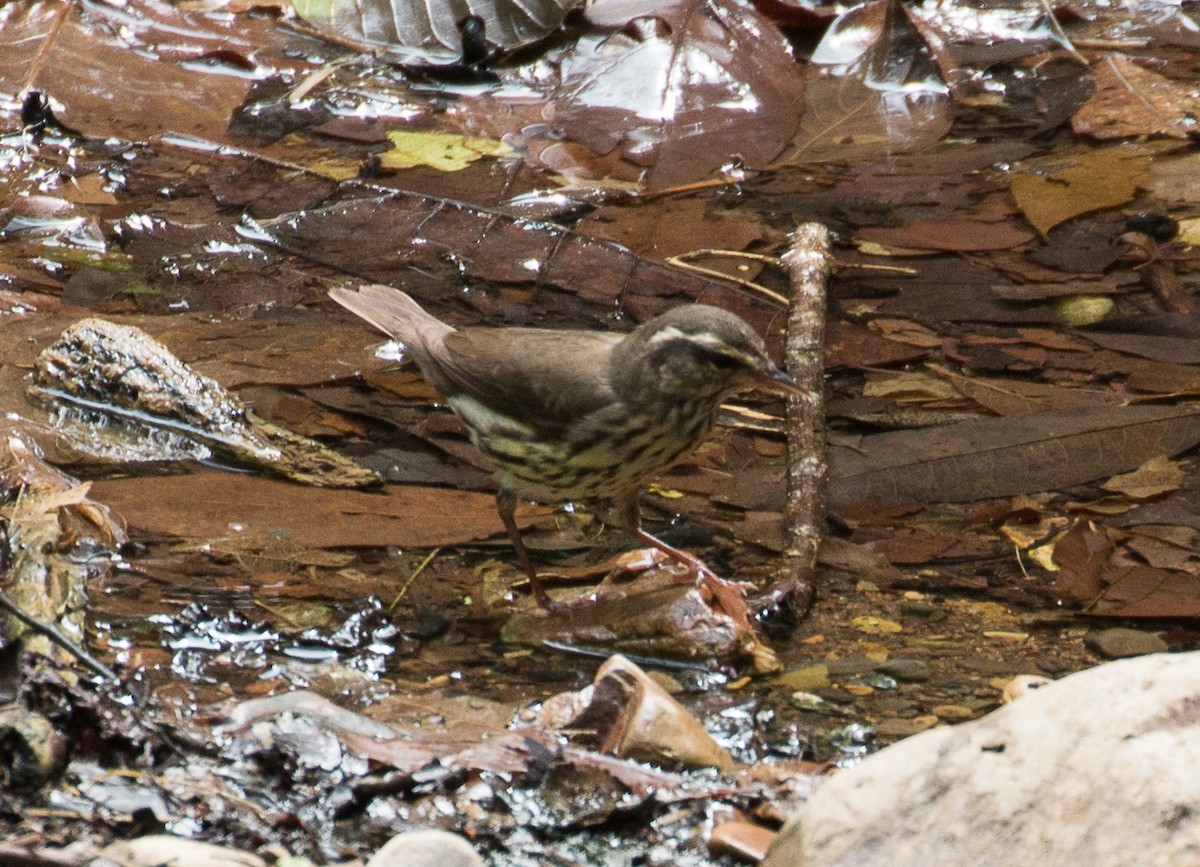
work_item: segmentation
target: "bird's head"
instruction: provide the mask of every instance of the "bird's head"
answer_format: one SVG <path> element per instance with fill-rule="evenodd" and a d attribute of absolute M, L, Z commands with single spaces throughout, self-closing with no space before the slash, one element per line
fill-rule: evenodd
<path fill-rule="evenodd" d="M 799 388 L 769 357 L 765 343 L 748 323 L 729 311 L 705 305 L 688 305 L 675 308 L 644 323 L 632 332 L 614 351 L 613 385 L 621 386 L 625 380 L 639 391 L 718 398 L 735 392 L 756 389 L 780 394 L 799 393 Z"/>

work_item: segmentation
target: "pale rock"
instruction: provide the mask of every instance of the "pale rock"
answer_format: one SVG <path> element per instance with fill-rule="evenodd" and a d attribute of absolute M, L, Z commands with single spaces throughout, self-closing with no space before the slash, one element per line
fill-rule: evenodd
<path fill-rule="evenodd" d="M 100 852 L 101 863 L 114 864 L 123 867 L 265 867 L 266 862 L 255 854 L 190 839 L 165 834 L 151 835 L 111 844 Z"/>
<path fill-rule="evenodd" d="M 366 867 L 484 867 L 484 861 L 465 838 L 449 832 L 435 829 L 420 829 L 401 833 L 392 838 L 367 861 Z"/>
<path fill-rule="evenodd" d="M 1200 652 L 1150 655 L 1106 664 L 1051 683 L 977 721 L 928 731 L 889 747 L 827 781 L 782 830 L 762 865 L 769 867 L 890 867 L 894 865 L 966 865 L 973 867 L 1034 867 L 1057 864 L 1085 864 L 1092 867 L 1174 867 L 1200 862 Z"/>

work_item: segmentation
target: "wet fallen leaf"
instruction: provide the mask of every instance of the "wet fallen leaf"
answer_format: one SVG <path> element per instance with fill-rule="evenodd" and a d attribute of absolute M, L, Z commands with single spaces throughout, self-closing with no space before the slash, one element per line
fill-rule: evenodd
<path fill-rule="evenodd" d="M 248 546 L 271 539 L 285 539 L 300 547 L 439 547 L 478 541 L 503 532 L 492 496 L 482 494 L 422 487 L 385 486 L 378 494 L 313 488 L 248 475 L 207 471 L 183 476 L 96 481 L 92 492 L 94 499 L 107 504 L 138 529 L 188 539 L 210 541 L 225 539 L 241 540 Z M 539 512 L 531 510 L 521 512 L 519 522 L 526 526 Z"/>
<path fill-rule="evenodd" d="M 95 138 L 145 139 L 166 129 L 225 141 L 230 114 L 245 98 L 251 86 L 251 76 L 222 74 L 203 65 L 189 66 L 217 45 L 250 47 L 249 31 L 271 27 L 270 22 L 231 21 L 182 11 L 156 0 L 135 0 L 120 7 L 98 5 L 83 7 L 41 2 L 25 4 L 7 11 L 1 41 L 7 61 L 0 72 L 0 84 L 7 93 L 20 93 L 30 86 L 50 94 L 62 105 L 61 120 Z M 274 61 L 293 70 L 310 68 L 307 61 L 275 54 Z"/>
<path fill-rule="evenodd" d="M 812 63 L 821 73 L 807 84 L 806 109 L 795 144 L 780 161 L 791 164 L 828 159 L 861 159 L 927 147 L 939 140 L 950 128 L 948 88 L 937 61 L 948 60 L 941 52 L 941 45 L 929 44 L 906 5 L 890 0 L 873 0 L 849 8 L 833 21 L 812 55 Z"/>
<path fill-rule="evenodd" d="M 1139 406 L 1072 409 L 1024 416 L 1021 426 L 1004 419 L 982 419 L 930 430 L 887 433 L 861 438 L 853 449 L 831 450 L 830 502 L 836 509 L 869 503 L 875 507 L 935 501 L 969 502 L 973 500 L 1059 489 L 1134 468 L 1157 454 L 1177 454 L 1200 441 L 1200 417 L 1192 408 Z"/>
<path fill-rule="evenodd" d="M 406 286 L 417 300 L 445 304 L 446 286 L 479 280 L 510 288 L 504 293 L 463 292 L 460 300 L 490 315 L 494 324 L 525 324 L 548 312 L 558 313 L 545 324 L 568 324 L 572 327 L 611 328 L 613 304 L 619 298 L 624 310 L 638 322 L 675 304 L 699 298 L 742 315 L 772 344 L 779 345 L 782 314 L 776 306 L 753 299 L 724 281 L 693 274 L 636 256 L 619 244 L 576 233 L 551 223 L 513 218 L 508 214 L 432 197 L 399 192 L 389 195 L 355 199 L 316 209 L 283 215 L 262 225 L 262 238 L 297 256 L 380 282 Z"/>
<path fill-rule="evenodd" d="M 1196 94 L 1191 84 L 1170 79 L 1140 65 L 1131 58 L 1111 53 L 1091 66 L 1097 92 L 1072 116 L 1071 125 L 1076 133 L 1102 140 L 1140 136 L 1166 136 L 1183 139 L 1189 139 L 1194 122 Z"/>
<path fill-rule="evenodd" d="M 745 0 L 671 0 L 653 5 L 652 10 L 622 2 L 589 5 L 588 17 L 613 29 L 609 34 L 584 37 L 560 59 L 562 82 L 552 104 L 553 116 L 568 138 L 600 154 L 620 153 L 628 176 L 642 180 L 651 191 L 696 181 L 715 179 L 725 165 L 755 169 L 766 165 L 793 137 L 803 110 L 803 81 L 786 40 L 771 21 Z"/>

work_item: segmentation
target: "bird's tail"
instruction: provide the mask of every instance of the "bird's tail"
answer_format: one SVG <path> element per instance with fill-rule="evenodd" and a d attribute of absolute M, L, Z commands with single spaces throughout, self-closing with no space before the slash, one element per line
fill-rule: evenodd
<path fill-rule="evenodd" d="M 431 315 L 422 308 L 407 294 L 393 287 L 379 284 L 367 284 L 354 289 L 343 287 L 335 287 L 329 290 L 329 294 L 336 302 L 396 340 L 407 345 L 426 345 L 440 340 L 445 334 L 454 331 L 453 327 Z"/>

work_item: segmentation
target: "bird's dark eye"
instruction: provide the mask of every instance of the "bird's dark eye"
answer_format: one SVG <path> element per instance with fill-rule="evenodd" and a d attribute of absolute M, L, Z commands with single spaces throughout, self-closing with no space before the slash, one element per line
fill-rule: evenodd
<path fill-rule="evenodd" d="M 713 352 L 706 354 L 705 361 L 717 370 L 730 371 L 738 369 L 744 366 L 740 359 L 727 355 Z"/>

